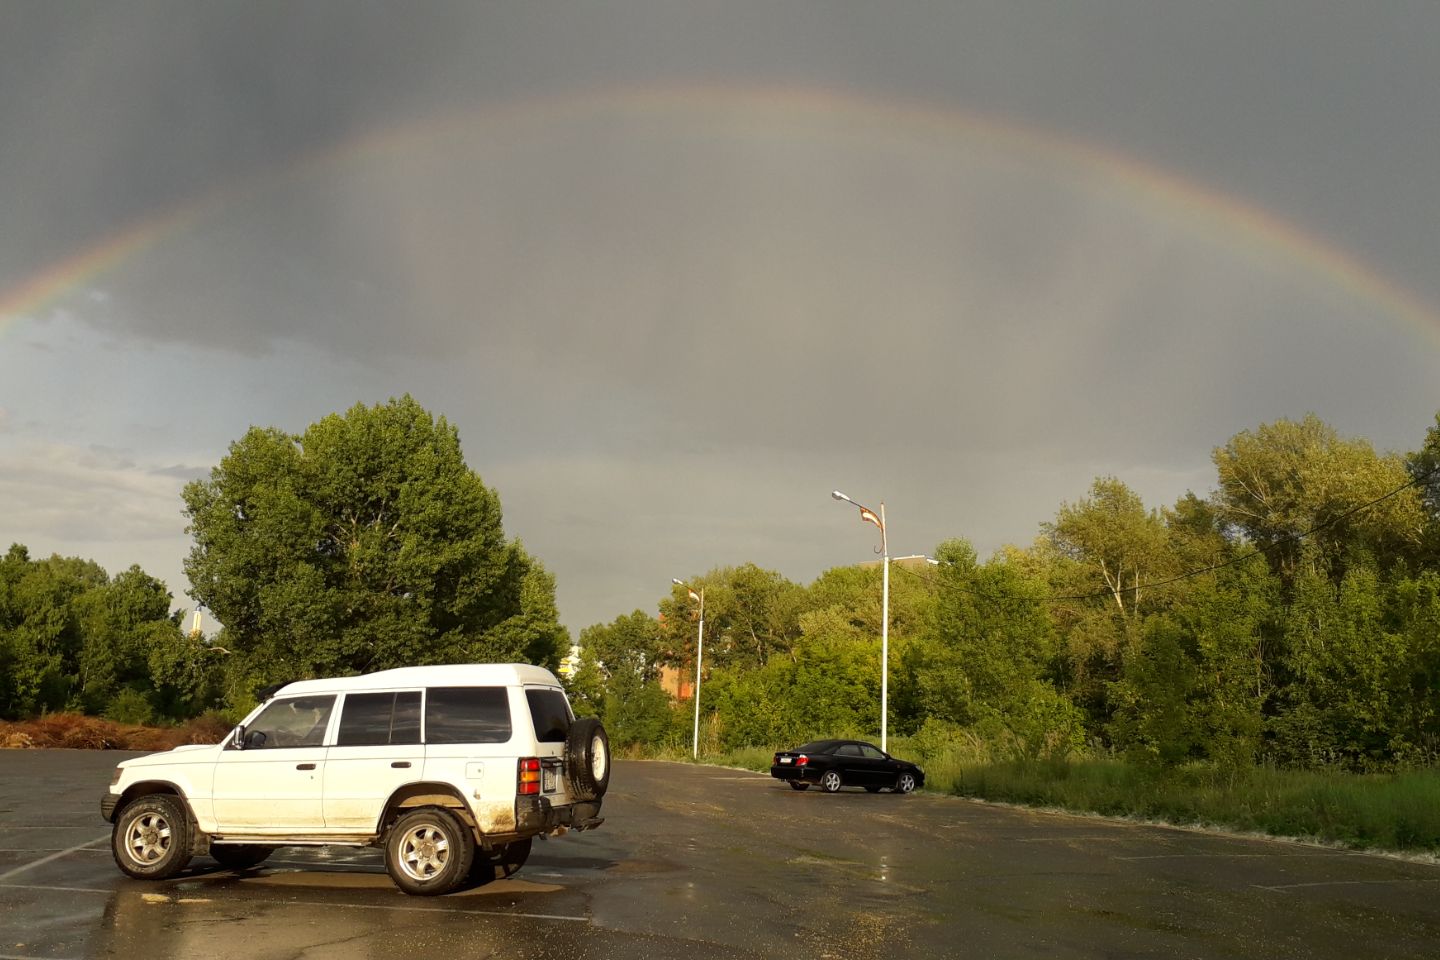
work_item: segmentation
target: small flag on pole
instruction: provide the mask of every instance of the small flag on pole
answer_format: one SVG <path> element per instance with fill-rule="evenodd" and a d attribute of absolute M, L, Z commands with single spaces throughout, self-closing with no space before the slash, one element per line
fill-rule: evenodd
<path fill-rule="evenodd" d="M 698 603 L 700 599 L 699 595 L 691 588 L 688 592 L 690 598 Z"/>
<path fill-rule="evenodd" d="M 860 510 L 862 521 L 873 523 L 878 528 L 884 528 L 878 516 L 868 509 L 862 507 Z"/>

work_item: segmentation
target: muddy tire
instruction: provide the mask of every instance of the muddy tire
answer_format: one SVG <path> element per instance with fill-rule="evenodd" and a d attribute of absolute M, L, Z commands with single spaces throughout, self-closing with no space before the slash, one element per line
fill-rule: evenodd
<path fill-rule="evenodd" d="M 895 792 L 903 794 L 911 793 L 916 787 L 916 778 L 913 774 L 906 772 L 900 774 L 897 779 L 894 789 Z"/>
<path fill-rule="evenodd" d="M 823 773 L 820 783 L 823 790 L 830 793 L 834 793 L 839 791 L 843 785 L 842 777 L 839 772 L 835 770 L 830 770 Z"/>
<path fill-rule="evenodd" d="M 608 736 L 599 720 L 592 717 L 578 719 L 572 724 L 566 739 L 564 754 L 568 791 L 571 800 L 585 801 L 598 800 L 606 794 L 610 777 L 611 763 Z"/>
<path fill-rule="evenodd" d="M 424 807 L 401 816 L 388 831 L 385 844 L 385 860 L 387 871 L 396 885 L 407 894 L 426 896 L 440 895 L 451 891 L 469 876 L 477 848 L 471 831 L 447 810 L 437 807 Z"/>
<path fill-rule="evenodd" d="M 112 853 L 119 868 L 134 879 L 162 880 L 174 877 L 186 867 L 191 859 L 192 831 L 188 808 L 181 798 L 168 794 L 153 794 L 135 799 L 125 806 L 115 821 L 112 833 Z"/>
<path fill-rule="evenodd" d="M 232 870 L 241 870 L 256 866 L 269 857 L 273 851 L 272 847 L 264 845 L 240 844 L 213 844 L 208 852 L 222 867 Z"/>

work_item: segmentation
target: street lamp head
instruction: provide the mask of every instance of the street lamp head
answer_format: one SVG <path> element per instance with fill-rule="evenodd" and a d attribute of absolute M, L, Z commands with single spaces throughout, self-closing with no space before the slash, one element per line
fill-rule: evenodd
<path fill-rule="evenodd" d="M 672 581 L 675 585 L 686 586 L 684 582 L 677 578 L 672 578 Z"/>
<path fill-rule="evenodd" d="M 832 492 L 831 496 L 834 499 L 847 502 L 853 502 L 850 498 L 841 492 L 837 490 Z"/>

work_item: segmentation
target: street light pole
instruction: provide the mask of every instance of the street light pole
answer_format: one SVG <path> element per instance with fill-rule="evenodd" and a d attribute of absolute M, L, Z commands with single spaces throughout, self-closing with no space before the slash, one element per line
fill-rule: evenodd
<path fill-rule="evenodd" d="M 832 492 L 832 498 L 849 503 L 859 508 L 862 521 L 875 524 L 880 530 L 882 538 L 881 550 L 882 556 L 882 687 L 881 710 L 881 752 L 888 752 L 887 740 L 888 724 L 888 643 L 889 567 L 888 542 L 885 518 L 885 503 L 881 501 L 878 515 L 837 490 Z"/>
<path fill-rule="evenodd" d="M 699 624 L 697 632 L 697 653 L 696 674 L 694 694 L 695 705 L 694 718 L 694 727 L 692 739 L 692 759 L 698 758 L 698 734 L 700 711 L 701 669 L 703 654 L 704 596 L 703 586 L 698 593 L 679 579 L 672 578 L 673 583 L 686 588 L 690 598 L 697 601 L 699 605 Z"/>

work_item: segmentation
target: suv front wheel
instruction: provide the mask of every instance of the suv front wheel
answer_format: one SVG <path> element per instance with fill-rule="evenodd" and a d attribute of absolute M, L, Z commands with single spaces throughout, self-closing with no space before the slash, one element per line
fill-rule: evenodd
<path fill-rule="evenodd" d="M 112 853 L 117 864 L 124 873 L 137 879 L 156 880 L 168 879 L 180 873 L 188 864 L 191 858 L 192 835 L 188 809 L 180 798 L 167 794 L 151 794 L 128 803 L 116 818 L 112 832 Z"/>
<path fill-rule="evenodd" d="M 406 814 L 398 819 L 390 829 L 385 846 L 387 871 L 397 886 L 406 893 L 414 895 L 439 895 L 451 891 L 468 877 L 475 852 L 475 842 L 470 830 L 448 811 L 437 807 L 425 807 Z"/>

